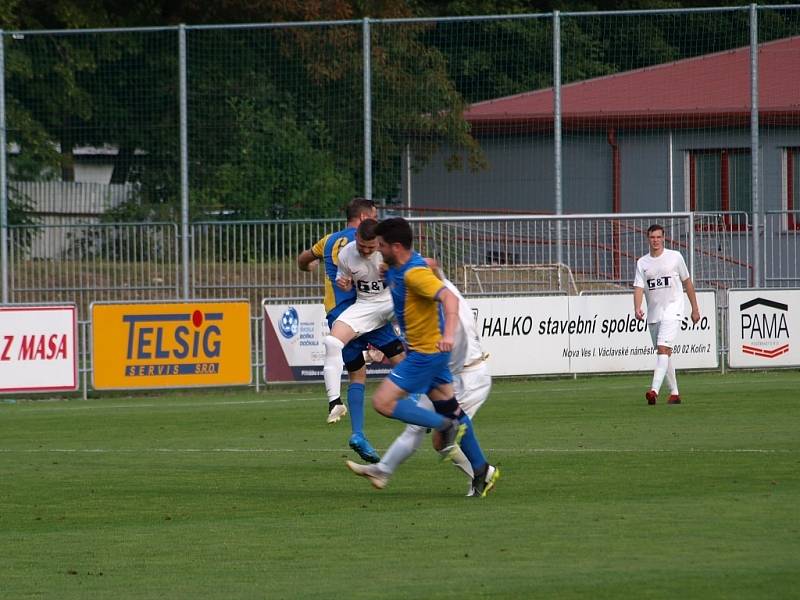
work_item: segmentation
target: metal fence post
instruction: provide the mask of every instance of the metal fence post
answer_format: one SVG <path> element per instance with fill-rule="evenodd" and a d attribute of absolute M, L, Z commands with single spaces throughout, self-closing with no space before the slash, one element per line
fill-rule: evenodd
<path fill-rule="evenodd" d="M 761 234 L 760 229 L 762 221 L 761 214 L 761 204 L 759 196 L 759 179 L 758 175 L 759 165 L 759 101 L 758 78 L 758 31 L 757 4 L 750 4 L 750 59 L 751 111 L 751 190 L 753 223 L 752 227 L 753 237 L 753 285 L 760 288 L 763 284 L 762 277 L 763 273 L 761 261 L 762 254 L 760 246 Z"/>
<path fill-rule="evenodd" d="M 189 193 L 188 168 L 188 128 L 187 105 L 186 30 L 185 24 L 181 24 L 178 31 L 179 35 L 179 99 L 180 143 L 180 169 L 181 191 L 181 231 L 182 299 L 190 298 L 189 283 Z"/>
<path fill-rule="evenodd" d="M 366 16 L 363 20 L 362 38 L 363 58 L 363 96 L 364 118 L 363 128 L 364 142 L 364 198 L 372 199 L 372 149 L 371 145 L 372 119 L 371 92 L 371 32 L 370 19 Z"/>
<path fill-rule="evenodd" d="M 1 298 L 3 305 L 9 302 L 8 246 L 8 190 L 6 154 L 7 150 L 5 96 L 5 72 L 4 33 L 0 28 L 0 278 Z"/>
<path fill-rule="evenodd" d="M 554 114 L 553 118 L 554 160 L 554 212 L 558 215 L 563 214 L 562 177 L 561 99 L 561 52 L 560 11 L 553 10 L 553 105 Z M 564 263 L 562 253 L 562 221 L 556 221 L 556 263 L 560 265 Z"/>
<path fill-rule="evenodd" d="M 688 216 L 688 241 L 687 239 L 689 250 L 689 263 L 688 267 L 690 276 L 694 282 L 695 278 L 695 226 L 694 213 L 690 212 Z"/>

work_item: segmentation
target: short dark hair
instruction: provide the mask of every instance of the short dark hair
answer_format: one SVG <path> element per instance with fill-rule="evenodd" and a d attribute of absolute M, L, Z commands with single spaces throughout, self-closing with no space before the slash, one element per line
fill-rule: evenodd
<path fill-rule="evenodd" d="M 653 224 L 648 228 L 647 232 L 648 236 L 653 232 L 655 231 L 659 231 L 659 229 L 662 233 L 664 233 L 664 229 L 662 225 L 658 224 Z"/>
<path fill-rule="evenodd" d="M 381 236 L 387 244 L 400 243 L 405 249 L 411 249 L 413 241 L 413 232 L 408 222 L 403 217 L 394 217 L 383 220 L 378 224 L 375 231 L 377 236 Z"/>
<path fill-rule="evenodd" d="M 373 200 L 362 197 L 353 197 L 348 203 L 346 209 L 346 217 L 348 221 L 358 218 L 361 214 L 368 213 L 371 215 L 376 206 Z"/>
<path fill-rule="evenodd" d="M 362 240 L 366 241 L 370 241 L 376 239 L 376 229 L 378 222 L 374 219 L 369 218 L 362 221 L 359 225 L 357 230 L 357 234 Z"/>

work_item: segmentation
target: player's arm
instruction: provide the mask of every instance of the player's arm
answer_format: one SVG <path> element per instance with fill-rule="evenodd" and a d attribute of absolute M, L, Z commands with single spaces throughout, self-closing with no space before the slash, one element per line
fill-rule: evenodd
<path fill-rule="evenodd" d="M 348 261 L 349 255 L 343 250 L 339 255 L 338 267 L 336 277 L 336 284 L 338 288 L 344 291 L 350 291 L 353 286 L 352 272 L 349 266 Z"/>
<path fill-rule="evenodd" d="M 645 315 L 642 306 L 643 299 L 644 293 L 644 288 L 636 286 L 634 289 L 634 313 L 637 320 L 643 320 Z"/>
<path fill-rule="evenodd" d="M 324 251 L 324 246 L 328 236 L 325 236 L 314 244 L 311 248 L 303 251 L 298 255 L 297 260 L 298 268 L 302 271 L 310 271 L 315 268 L 318 263 L 316 262 L 323 257 Z"/>
<path fill-rule="evenodd" d="M 298 266 L 301 271 L 311 271 L 316 265 L 315 261 L 318 261 L 318 257 L 315 256 L 311 250 L 305 250 L 299 254 L 297 258 L 297 262 Z"/>
<path fill-rule="evenodd" d="M 689 299 L 691 307 L 691 321 L 696 324 L 700 319 L 700 311 L 695 288 L 690 277 L 687 277 L 683 282 L 684 289 Z"/>
<path fill-rule="evenodd" d="M 696 324 L 700 319 L 700 315 L 696 292 L 687 267 L 682 255 L 678 254 L 677 274 L 682 282 L 685 291 L 689 299 L 691 307 L 691 321 Z"/>
<path fill-rule="evenodd" d="M 637 260 L 635 271 L 633 286 L 634 286 L 634 315 L 639 320 L 644 320 L 645 316 L 642 305 L 644 294 L 644 275 L 641 266 Z"/>
<path fill-rule="evenodd" d="M 453 349 L 458 319 L 458 299 L 433 273 L 428 267 L 415 267 L 407 272 L 405 278 L 407 287 L 421 296 L 435 300 L 442 304 L 445 315 L 445 322 L 444 331 L 441 338 L 436 345 L 441 352 L 449 352 Z"/>
<path fill-rule="evenodd" d="M 455 342 L 455 336 L 459 321 L 459 302 L 457 296 L 444 286 L 437 295 L 437 299 L 443 306 L 445 318 L 444 331 L 442 337 L 438 343 L 439 350 L 443 352 L 449 352 L 453 349 Z"/>

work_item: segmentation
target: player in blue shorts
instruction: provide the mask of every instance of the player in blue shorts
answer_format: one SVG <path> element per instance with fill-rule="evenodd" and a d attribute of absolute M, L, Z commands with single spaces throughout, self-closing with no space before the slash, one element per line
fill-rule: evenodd
<path fill-rule="evenodd" d="M 333 328 L 334 322 L 357 301 L 355 288 L 345 289 L 335 283 L 339 269 L 339 253 L 356 238 L 357 228 L 366 220 L 375 218 L 377 211 L 374 201 L 364 198 L 353 198 L 346 207 L 347 225 L 345 229 L 325 236 L 298 256 L 298 267 L 304 271 L 310 271 L 321 260 L 325 269 L 324 303 L 329 327 Z M 364 352 L 369 344 L 379 349 L 392 362 L 397 362 L 402 358 L 404 347 L 389 325 L 374 331 L 368 332 L 353 340 L 341 349 L 342 359 L 349 376 L 347 403 L 350 408 L 352 434 L 349 445 L 367 462 L 378 463 L 380 456 L 369 443 L 363 431 L 364 423 L 364 405 L 366 374 Z M 340 397 L 329 398 L 327 420 L 328 424 L 337 422 L 348 412 Z"/>
<path fill-rule="evenodd" d="M 483 497 L 494 487 L 500 475 L 500 470 L 488 463 L 477 440 L 470 419 L 461 409 L 456 399 L 448 364 L 459 321 L 459 300 L 433 272 L 422 257 L 413 248 L 413 233 L 406 219 L 398 217 L 381 221 L 376 228 L 379 249 L 389 268 L 386 274 L 391 290 L 397 322 L 405 337 L 407 348 L 406 356 L 381 383 L 373 398 L 373 404 L 377 411 L 385 416 L 435 430 L 442 435 L 438 445 L 442 452 L 460 447 L 469 460 L 474 474 L 473 484 L 476 496 Z M 435 413 L 420 407 L 408 395 L 426 393 L 433 403 Z"/>

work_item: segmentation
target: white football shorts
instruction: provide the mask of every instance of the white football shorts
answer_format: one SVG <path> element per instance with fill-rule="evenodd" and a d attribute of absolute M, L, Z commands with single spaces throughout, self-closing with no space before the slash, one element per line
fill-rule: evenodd
<path fill-rule="evenodd" d="M 671 319 L 647 324 L 654 347 L 660 346 L 664 346 L 669 348 L 673 348 L 680 328 L 681 321 L 676 319 Z"/>
<path fill-rule="evenodd" d="M 453 376 L 453 383 L 457 399 L 463 411 L 472 419 L 489 395 L 492 383 L 486 359 L 473 366 L 467 367 Z"/>
<path fill-rule="evenodd" d="M 357 336 L 369 332 L 374 331 L 391 321 L 394 311 L 393 302 L 389 294 L 386 299 L 373 301 L 357 301 L 340 314 L 336 320 L 344 323 L 351 327 Z"/>

